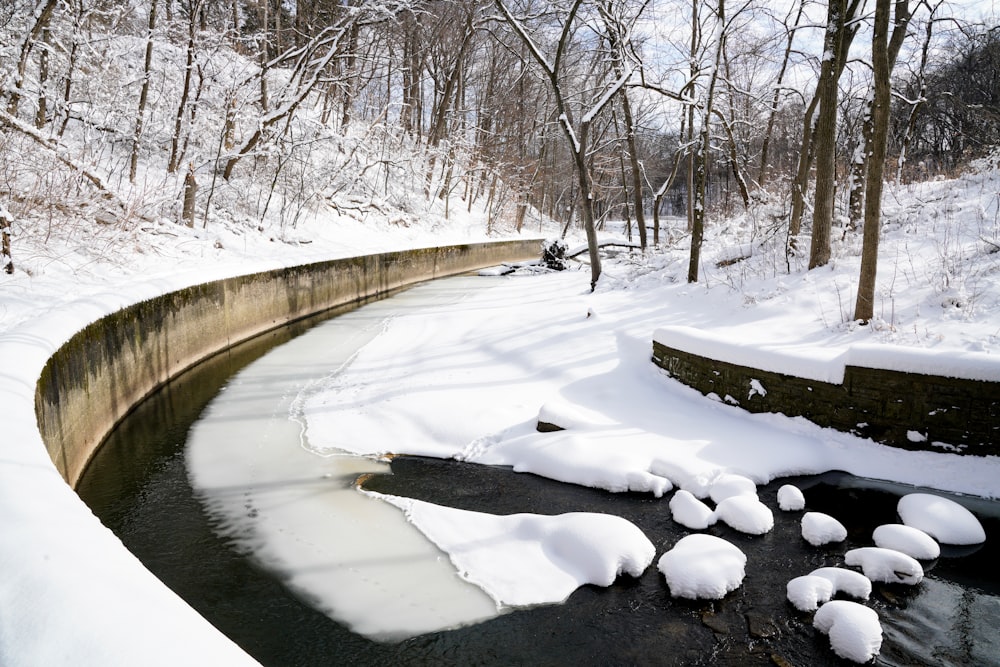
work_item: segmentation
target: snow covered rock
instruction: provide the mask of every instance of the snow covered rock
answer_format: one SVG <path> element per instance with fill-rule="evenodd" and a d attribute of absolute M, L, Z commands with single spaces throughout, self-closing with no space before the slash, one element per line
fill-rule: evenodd
<path fill-rule="evenodd" d="M 716 517 L 712 509 L 688 491 L 681 489 L 675 492 L 669 503 L 669 507 L 674 521 L 693 530 L 703 530 L 716 522 Z"/>
<path fill-rule="evenodd" d="M 746 556 L 739 548 L 724 539 L 704 534 L 693 534 L 680 539 L 672 549 L 663 554 L 658 562 L 658 569 L 664 575 L 672 596 L 693 599 L 720 599 L 741 585 L 745 575 Z"/>
<path fill-rule="evenodd" d="M 923 577 L 923 568 L 914 558 L 898 551 L 877 547 L 865 547 L 849 550 L 845 555 L 845 564 L 852 566 L 861 567 L 864 574 L 869 580 L 887 583 L 919 584 Z"/>
<path fill-rule="evenodd" d="M 786 586 L 786 597 L 799 610 L 805 612 L 815 611 L 821 605 L 831 600 L 835 591 L 833 584 L 828 578 L 810 575 L 803 575 L 790 580 Z"/>
<path fill-rule="evenodd" d="M 885 524 L 877 527 L 873 533 L 873 540 L 878 547 L 893 549 L 901 552 L 919 560 L 932 560 L 940 557 L 940 545 L 925 532 L 914 527 L 901 524 Z"/>
<path fill-rule="evenodd" d="M 757 535 L 765 534 L 773 528 L 774 520 L 772 511 L 754 495 L 734 495 L 723 500 L 716 506 L 715 515 L 734 529 L 748 534 Z"/>
<path fill-rule="evenodd" d="M 823 567 L 812 571 L 810 575 L 827 579 L 832 583 L 834 594 L 842 593 L 861 600 L 868 600 L 872 590 L 872 581 L 864 575 L 855 571 L 838 567 Z"/>
<path fill-rule="evenodd" d="M 728 473 L 724 473 L 715 480 L 710 487 L 709 494 L 712 500 L 717 504 L 730 497 L 741 495 L 746 495 L 756 497 L 757 493 L 756 484 L 750 479 L 742 475 Z"/>
<path fill-rule="evenodd" d="M 832 649 L 840 657 L 858 663 L 865 663 L 873 659 L 880 651 L 882 640 L 882 630 L 876 611 L 852 601 L 833 600 L 823 605 L 814 616 L 813 625 L 829 637 Z"/>
<path fill-rule="evenodd" d="M 801 490 L 796 486 L 789 484 L 785 484 L 778 489 L 777 495 L 777 499 L 779 507 L 782 511 L 801 511 L 805 506 L 805 499 Z"/>
<path fill-rule="evenodd" d="M 961 545 L 979 544 L 986 540 L 985 532 L 980 522 L 968 509 L 949 499 L 931 494 L 913 493 L 902 497 L 898 502 L 897 510 L 904 524 L 922 530 L 942 544 Z"/>
<path fill-rule="evenodd" d="M 834 542 L 841 542 L 847 538 L 847 530 L 838 520 L 826 514 L 818 512 L 808 512 L 803 515 L 801 522 L 801 529 L 803 538 L 815 547 Z"/>

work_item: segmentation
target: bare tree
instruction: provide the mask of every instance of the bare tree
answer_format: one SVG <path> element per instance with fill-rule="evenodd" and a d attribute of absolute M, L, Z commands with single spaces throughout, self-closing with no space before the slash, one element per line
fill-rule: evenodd
<path fill-rule="evenodd" d="M 834 200 L 836 177 L 836 142 L 838 99 L 838 82 L 846 59 L 848 48 L 860 25 L 855 20 L 862 0 L 829 0 L 827 27 L 824 43 L 824 50 L 818 87 L 819 109 L 815 130 L 815 142 L 816 180 L 809 269 L 826 265 L 830 258 L 830 241 L 834 209 Z"/>
<path fill-rule="evenodd" d="M 558 14 L 557 20 L 562 22 L 551 59 L 545 54 L 528 29 L 525 20 L 514 15 L 505 0 L 495 0 L 496 5 L 508 25 L 526 47 L 531 57 L 541 70 L 554 99 L 556 116 L 561 127 L 570 153 L 579 191 L 580 208 L 587 238 L 591 270 L 591 290 L 595 288 L 601 274 L 601 265 L 596 230 L 593 183 L 589 153 L 590 132 L 595 119 L 615 98 L 632 78 L 633 70 L 630 66 L 615 80 L 605 82 L 598 90 L 599 94 L 589 101 L 578 122 L 574 120 L 574 113 L 567 97 L 568 91 L 564 89 L 564 66 L 583 0 L 574 0 Z"/>
<path fill-rule="evenodd" d="M 130 156 L 129 181 L 134 183 L 136 178 L 144 118 L 147 104 L 152 70 L 153 48 L 153 34 L 156 28 L 157 18 L 157 0 L 151 0 L 148 18 L 143 76 L 134 129 L 132 148 Z"/>
<path fill-rule="evenodd" d="M 867 323 L 873 316 L 875 285 L 880 227 L 881 199 L 889 122 L 891 95 L 890 79 L 892 67 L 903 38 L 899 37 L 896 44 L 897 35 L 905 35 L 910 16 L 907 0 L 895 0 L 893 39 L 888 36 L 890 0 L 877 0 L 872 44 L 873 90 L 871 133 L 871 151 L 867 158 L 867 166 L 863 242 L 859 283 L 855 308 L 855 319 Z"/>
<path fill-rule="evenodd" d="M 21 46 L 17 67 L 15 83 L 8 102 L 7 111 L 11 116 L 17 116 L 19 103 L 23 89 L 28 61 L 32 50 L 49 24 L 53 14 L 58 4 L 58 0 L 44 0 L 44 4 L 41 4 L 34 14 L 34 19 Z"/>

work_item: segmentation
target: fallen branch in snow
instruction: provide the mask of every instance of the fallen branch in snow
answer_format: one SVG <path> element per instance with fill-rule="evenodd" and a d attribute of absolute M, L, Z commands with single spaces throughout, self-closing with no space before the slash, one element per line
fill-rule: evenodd
<path fill-rule="evenodd" d="M 637 243 L 631 242 L 603 241 L 598 243 L 598 248 L 613 247 L 622 247 L 632 249 L 641 249 L 641 245 Z M 566 258 L 574 258 L 588 251 L 588 246 L 582 246 L 566 252 Z"/>

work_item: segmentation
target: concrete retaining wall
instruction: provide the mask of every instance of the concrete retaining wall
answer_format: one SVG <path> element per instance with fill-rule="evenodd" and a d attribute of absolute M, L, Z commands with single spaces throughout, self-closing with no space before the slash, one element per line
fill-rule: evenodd
<path fill-rule="evenodd" d="M 67 483 L 74 485 L 94 452 L 117 422 L 152 391 L 200 361 L 242 341 L 288 323 L 356 300 L 377 296 L 406 285 L 510 261 L 539 258 L 540 240 L 525 240 L 402 251 L 337 260 L 236 277 L 197 285 L 136 304 L 91 323 L 66 343 L 48 361 L 36 386 L 35 405 L 39 428 L 51 458 Z"/>
<path fill-rule="evenodd" d="M 1000 455 L 1000 383 L 846 365 L 842 383 L 831 383 L 719 361 L 653 341 L 653 361 L 675 378 L 705 394 L 714 393 L 721 399 L 752 412 L 766 412 L 805 417 L 818 425 L 856 434 L 888 445 L 914 450 L 946 451 L 980 455 Z"/>

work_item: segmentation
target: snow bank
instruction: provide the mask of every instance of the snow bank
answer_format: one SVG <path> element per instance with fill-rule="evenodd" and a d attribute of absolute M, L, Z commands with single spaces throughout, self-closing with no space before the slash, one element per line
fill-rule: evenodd
<path fill-rule="evenodd" d="M 481 587 L 500 605 L 516 607 L 563 602 L 578 587 L 587 584 L 610 586 L 621 573 L 637 577 L 647 569 L 655 555 L 655 547 L 633 523 L 616 516 L 592 513 L 571 513 L 554 516 L 523 514 L 500 516 L 445 507 L 417 500 L 372 493 L 378 497 L 402 509 L 413 524 L 447 554 L 464 579 Z"/>
<path fill-rule="evenodd" d="M 693 599 L 720 599 L 730 592 L 740 587 L 745 575 L 746 556 L 739 548 L 724 539 L 709 535 L 693 534 L 680 539 L 674 547 L 662 555 L 658 562 L 658 569 L 664 575 L 672 596 Z"/>
<path fill-rule="evenodd" d="M 984 529 L 976 517 L 966 508 L 952 500 L 931 494 L 915 493 L 904 496 L 898 501 L 897 510 L 904 524 L 921 530 L 943 544 L 960 545 L 969 545 L 983 543 L 986 538 Z"/>
<path fill-rule="evenodd" d="M 834 600 L 823 605 L 815 614 L 813 624 L 820 631 L 828 635 L 834 652 L 842 658 L 858 663 L 866 663 L 879 654 L 882 642 L 882 629 L 876 612 L 866 606 L 850 601 Z"/>

